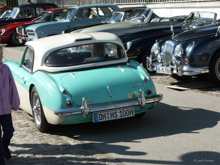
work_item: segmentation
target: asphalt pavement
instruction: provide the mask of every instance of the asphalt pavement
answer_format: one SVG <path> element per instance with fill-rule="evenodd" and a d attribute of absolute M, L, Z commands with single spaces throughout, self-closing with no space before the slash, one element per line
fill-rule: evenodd
<path fill-rule="evenodd" d="M 164 99 L 154 107 L 156 108 L 149 110 L 143 118 L 131 118 L 93 124 L 91 123 L 61 126 L 54 126 L 49 133 L 40 133 L 35 127 L 32 117 L 22 110 L 16 111 L 12 113 L 15 132 L 11 142 L 10 149 L 12 153 L 12 159 L 6 162 L 9 165 L 52 165 L 86 164 L 131 165 L 155 165 L 159 164 L 164 165 L 192 165 L 196 164 L 203 165 L 216 165 L 220 164 L 220 110 L 219 106 L 220 94 L 220 89 L 212 84 L 204 77 L 181 81 L 176 81 L 168 76 L 151 74 L 151 76 L 155 84 L 158 93 L 163 93 Z M 7 59 L 18 60 L 22 54 L 23 47 L 4 47 L 4 55 Z"/>

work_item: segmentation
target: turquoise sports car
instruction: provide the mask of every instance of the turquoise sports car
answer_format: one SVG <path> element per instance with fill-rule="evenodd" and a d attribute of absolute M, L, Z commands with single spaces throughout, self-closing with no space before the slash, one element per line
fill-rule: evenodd
<path fill-rule="evenodd" d="M 97 33 L 80 33 L 64 34 L 47 37 L 34 41 L 27 42 L 22 59 L 18 62 L 4 61 L 10 68 L 14 77 L 21 100 L 20 108 L 32 115 L 37 129 L 42 132 L 48 132 L 50 125 L 67 124 L 72 124 L 88 122 L 99 122 L 137 116 L 142 116 L 148 110 L 154 107 L 156 103 L 162 99 L 162 94 L 157 95 L 155 87 L 148 73 L 140 64 L 133 60 L 128 60 L 125 50 L 121 41 L 115 34 L 99 32 Z"/>

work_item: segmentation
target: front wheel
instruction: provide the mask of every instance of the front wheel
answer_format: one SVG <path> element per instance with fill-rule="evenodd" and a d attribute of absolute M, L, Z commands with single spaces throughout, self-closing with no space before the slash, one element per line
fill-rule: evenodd
<path fill-rule="evenodd" d="M 49 125 L 45 117 L 42 106 L 39 95 L 37 91 L 36 87 L 33 87 L 32 91 L 31 92 L 31 103 L 33 115 L 33 117 L 36 127 L 39 131 L 45 133 L 43 132 L 48 132 L 50 124 Z"/>
<path fill-rule="evenodd" d="M 210 70 L 209 76 L 212 82 L 216 84 L 218 86 L 220 86 L 220 53 L 216 55 L 215 55 L 213 59 L 211 60 L 209 68 Z"/>
<path fill-rule="evenodd" d="M 13 45 L 19 46 L 24 44 L 24 42 L 20 40 L 19 41 L 18 35 L 15 31 L 11 36 L 9 42 L 12 46 Z"/>

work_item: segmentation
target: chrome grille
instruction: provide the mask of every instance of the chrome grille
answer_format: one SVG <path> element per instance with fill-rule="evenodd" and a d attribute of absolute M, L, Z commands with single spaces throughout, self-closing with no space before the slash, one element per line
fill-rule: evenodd
<path fill-rule="evenodd" d="M 31 36 L 30 35 L 34 36 L 35 34 L 36 33 L 32 30 L 27 30 L 29 29 L 26 30 L 27 34 L 27 35 Z"/>
<path fill-rule="evenodd" d="M 171 66 L 172 56 L 173 55 L 176 44 L 174 41 L 166 41 L 164 44 L 162 51 L 162 60 L 164 63 L 164 64 L 169 66 L 170 64 Z"/>
<path fill-rule="evenodd" d="M 18 28 L 17 29 L 17 33 L 23 34 L 22 33 L 22 29 Z"/>

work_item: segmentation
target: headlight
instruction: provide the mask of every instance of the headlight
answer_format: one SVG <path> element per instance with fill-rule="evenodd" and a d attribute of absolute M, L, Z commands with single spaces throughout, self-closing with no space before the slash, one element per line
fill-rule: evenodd
<path fill-rule="evenodd" d="M 160 52 L 160 48 L 159 43 L 155 43 L 152 47 L 151 51 L 156 55 L 158 55 Z"/>
<path fill-rule="evenodd" d="M 132 41 L 130 41 L 126 43 L 126 50 L 129 50 L 132 44 Z"/>
<path fill-rule="evenodd" d="M 184 52 L 181 44 L 180 44 L 178 45 L 177 45 L 174 51 L 174 56 L 177 57 L 181 57 L 182 56 Z"/>
<path fill-rule="evenodd" d="M 1 34 L 0 35 L 3 35 L 6 31 L 6 29 L 1 29 Z"/>

